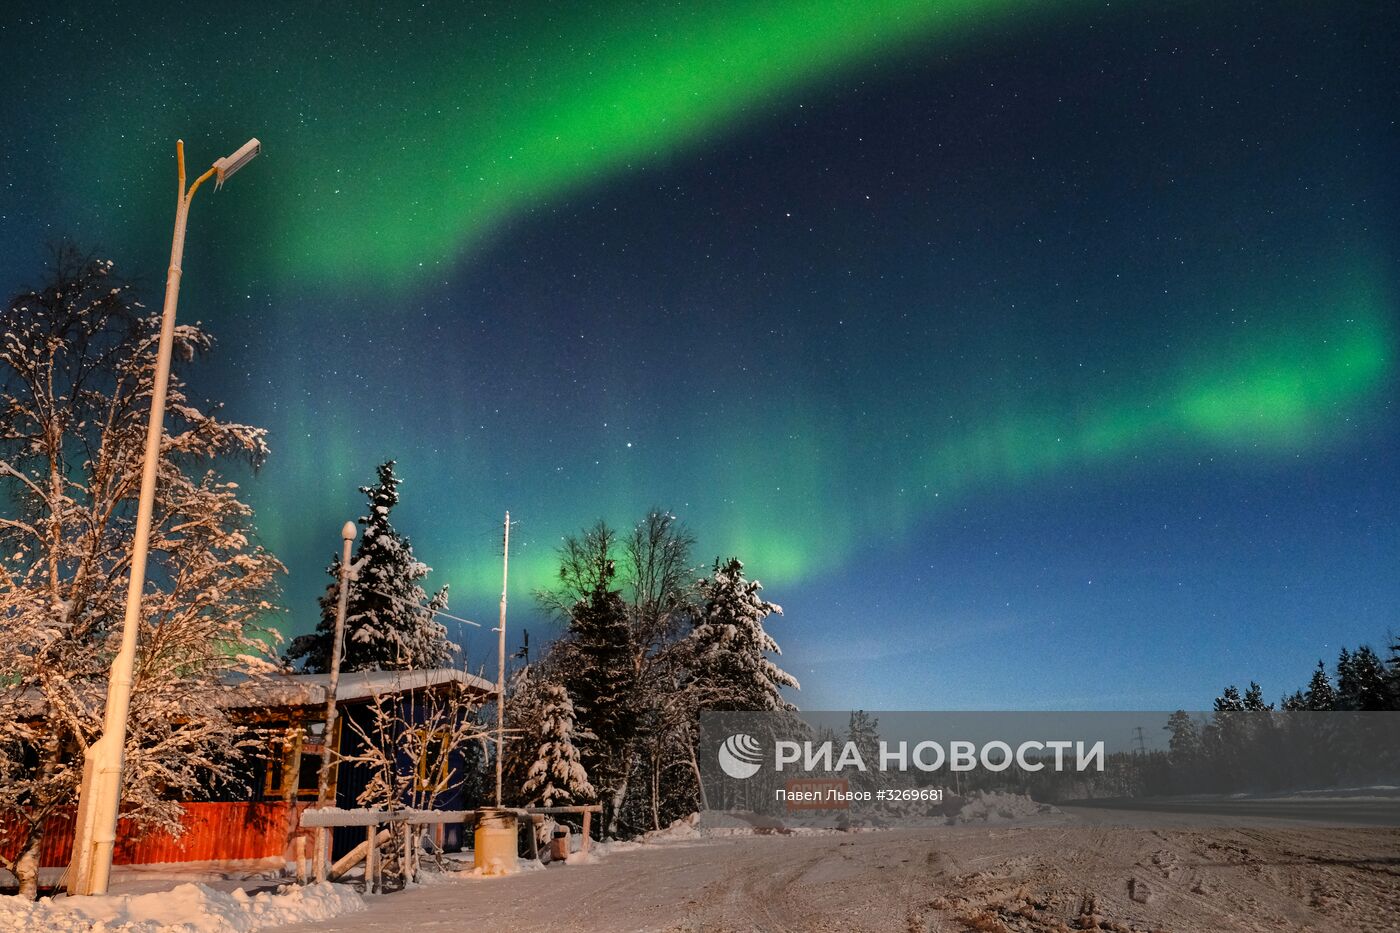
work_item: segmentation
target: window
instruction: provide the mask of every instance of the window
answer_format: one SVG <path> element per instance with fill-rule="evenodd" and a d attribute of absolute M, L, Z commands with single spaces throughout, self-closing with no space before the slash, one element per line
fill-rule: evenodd
<path fill-rule="evenodd" d="M 299 799 L 315 799 L 318 793 L 319 781 L 324 745 L 321 735 L 306 734 L 301 744 L 297 771 L 298 779 L 296 795 Z M 331 770 L 331 787 L 334 788 L 334 764 Z"/>
<path fill-rule="evenodd" d="M 262 747 L 261 756 L 265 765 L 262 792 L 264 798 L 277 798 L 285 795 L 291 774 L 289 768 L 295 754 L 299 730 L 291 730 L 284 726 L 278 726 L 259 729 Z"/>
<path fill-rule="evenodd" d="M 293 797 L 304 800 L 314 800 L 318 796 L 319 778 L 324 744 L 322 735 L 310 731 L 306 724 L 265 728 L 261 730 L 264 741 L 263 757 L 265 764 L 263 795 L 264 799 Z M 334 796 L 337 773 L 336 765 L 332 764 L 330 775 L 330 793 Z M 337 719 L 336 734 L 340 732 L 340 723 Z"/>

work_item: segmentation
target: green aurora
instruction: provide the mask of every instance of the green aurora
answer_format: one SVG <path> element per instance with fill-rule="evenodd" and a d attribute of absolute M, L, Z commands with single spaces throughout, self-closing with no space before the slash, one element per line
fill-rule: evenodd
<path fill-rule="evenodd" d="M 788 585 L 841 566 L 869 544 L 869 529 L 878 526 L 886 537 L 901 540 L 972 494 L 1012 490 L 1066 471 L 1124 470 L 1145 456 L 1185 457 L 1216 456 L 1267 463 L 1326 449 L 1369 423 L 1367 404 L 1392 377 L 1396 340 L 1385 312 L 1391 303 L 1375 276 L 1339 293 L 1323 293 L 1297 307 L 1268 309 L 1290 325 L 1230 341 L 1226 338 L 1208 352 L 1166 362 L 1159 376 L 1126 386 L 1106 398 L 1087 393 L 962 419 L 977 426 L 948 431 L 932 423 L 910 429 L 904 418 L 882 419 L 874 429 L 850 421 L 837 431 L 797 395 L 785 398 L 779 410 L 750 416 L 739 435 L 775 439 L 765 445 L 735 444 L 708 461 L 697 450 L 689 454 L 697 463 L 732 463 L 734 475 L 753 478 L 697 522 L 703 544 L 716 543 L 762 568 L 765 580 Z M 601 513 L 623 528 L 637 517 L 638 498 L 621 461 L 609 468 L 611 499 L 593 514 L 562 501 L 556 507 L 582 526 Z M 443 567 L 445 577 L 477 595 L 499 590 L 498 568 L 478 560 Z M 553 577 L 553 555 L 546 546 L 521 558 L 518 573 L 535 587 Z M 764 476 L 781 476 L 778 486 L 761 484 Z M 913 409 L 935 410 L 932 397 Z M 813 501 L 830 505 L 813 511 Z"/>
<path fill-rule="evenodd" d="M 135 42 L 176 49 L 178 57 L 161 81 L 128 104 L 166 124 L 169 97 L 217 101 L 227 128 L 266 135 L 264 160 L 279 160 L 278 174 L 238 197 L 251 201 L 268 249 L 244 275 L 272 268 L 280 278 L 318 285 L 403 285 L 431 278 L 505 224 L 548 207 L 552 199 L 618 173 L 637 170 L 732 131 L 739 122 L 769 116 L 769 105 L 911 48 L 951 44 L 1016 21 L 1028 25 L 1080 0 L 877 0 L 863 4 L 828 0 L 721 1 L 665 7 L 639 0 L 595 8 L 580 4 L 550 14 L 521 8 L 516 33 L 529 39 L 512 43 L 475 31 L 465 13 L 439 31 L 396 38 L 399 23 L 303 12 L 277 31 L 247 39 L 252 85 L 243 70 L 204 67 L 221 59 L 203 23 L 159 24 L 162 32 Z M 126 175 L 139 172 L 123 134 L 95 135 L 91 146 L 71 155 L 81 164 L 71 196 L 82 202 L 101 199 L 117 164 Z M 394 61 L 366 50 L 366 36 L 376 32 L 412 51 Z M 314 53 L 304 69 L 287 64 L 287 50 L 341 48 L 339 56 Z M 99 125 L 112 120 L 106 101 L 94 101 L 90 118 Z M 170 138 L 191 133 L 171 120 L 163 129 Z"/>

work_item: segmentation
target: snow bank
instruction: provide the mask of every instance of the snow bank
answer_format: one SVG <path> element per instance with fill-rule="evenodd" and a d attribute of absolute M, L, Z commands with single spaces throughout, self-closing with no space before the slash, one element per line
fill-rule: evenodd
<path fill-rule="evenodd" d="M 431 865 L 423 863 L 417 884 L 431 885 L 460 880 L 473 880 L 510 877 L 514 874 L 545 870 L 545 865 L 533 859 L 518 857 L 517 862 L 517 871 L 513 873 L 487 871 L 474 866 L 469 862 L 459 862 L 453 859 L 446 860 L 447 870 L 435 870 Z"/>
<path fill-rule="evenodd" d="M 956 813 L 948 817 L 948 824 L 958 824 L 1020 820 L 1059 813 L 1057 809 L 1047 804 L 1041 804 L 1024 795 L 993 792 L 974 791 L 967 799 L 963 807 Z"/>
<path fill-rule="evenodd" d="M 302 887 L 289 884 L 278 891 L 250 896 L 240 889 L 227 894 L 202 884 L 186 883 L 167 891 L 135 895 L 47 898 L 32 902 L 16 897 L 0 896 L 0 929 L 45 933 L 247 933 L 271 926 L 328 919 L 347 913 L 365 910 L 359 894 L 347 886 L 322 883 Z"/>

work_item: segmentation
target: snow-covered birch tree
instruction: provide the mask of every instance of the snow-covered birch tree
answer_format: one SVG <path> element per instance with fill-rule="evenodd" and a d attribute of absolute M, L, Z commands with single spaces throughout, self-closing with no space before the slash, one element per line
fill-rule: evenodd
<path fill-rule="evenodd" d="M 461 785 L 466 777 L 462 768 L 463 750 L 487 735 L 476 720 L 476 703 L 455 684 L 449 684 L 415 690 L 394 689 L 374 693 L 363 709 L 349 713 L 344 719 L 351 737 L 336 762 L 360 764 L 369 777 L 356 800 L 358 806 L 390 812 L 404 809 L 433 810 L 439 796 Z M 388 889 L 395 890 L 416 879 L 418 842 L 413 828 L 405 823 L 391 824 L 393 842 L 382 849 L 381 873 Z"/>
<path fill-rule="evenodd" d="M 48 816 L 74 804 L 85 750 L 100 732 L 109 668 L 120 638 L 159 324 L 113 275 L 111 262 L 90 260 L 63 246 L 43 287 L 19 293 L 0 315 L 0 619 L 0 865 L 18 875 L 22 895 L 36 893 L 38 854 Z M 189 700 L 233 671 L 266 670 L 270 633 L 259 626 L 270 611 L 282 565 L 254 539 L 251 510 L 239 497 L 238 487 L 218 472 L 233 458 L 257 465 L 268 455 L 264 430 L 220 419 L 217 406 L 200 405 L 189 396 L 178 367 L 170 379 L 126 748 L 123 816 L 179 832 L 177 799 L 232 773 L 229 765 L 239 756 L 238 737 L 216 704 Z M 175 358 L 182 366 L 210 348 L 213 340 L 198 325 L 176 327 Z"/>

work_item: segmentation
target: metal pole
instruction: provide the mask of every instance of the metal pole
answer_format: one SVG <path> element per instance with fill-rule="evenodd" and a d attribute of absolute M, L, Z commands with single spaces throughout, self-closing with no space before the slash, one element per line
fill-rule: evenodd
<path fill-rule="evenodd" d="M 182 140 L 176 142 L 179 171 L 179 194 L 155 368 L 121 641 L 111 669 L 102 737 L 87 749 L 80 812 L 84 818 L 77 828 L 74 849 L 75 870 L 69 893 L 102 894 L 107 892 L 119 812 L 121 775 L 146 568 L 170 365 L 188 210 L 193 188 L 186 194 Z"/>
<path fill-rule="evenodd" d="M 498 648 L 498 677 L 497 681 L 498 703 L 495 774 L 496 792 L 495 796 L 497 809 L 502 806 L 502 793 L 504 705 L 507 592 L 510 519 L 508 510 L 504 519 L 503 565 L 503 580 L 500 606 Z"/>
<path fill-rule="evenodd" d="M 322 738 L 322 760 L 318 779 L 317 808 L 324 807 L 333 802 L 329 800 L 330 776 L 334 750 L 338 684 L 348 602 L 348 589 L 351 572 L 351 547 L 357 532 L 354 522 L 347 521 L 341 531 L 343 544 L 335 628 L 329 658 L 329 676 L 324 731 Z M 318 881 L 325 880 L 323 874 L 328 857 L 325 830 L 318 830 L 315 855 Z"/>

